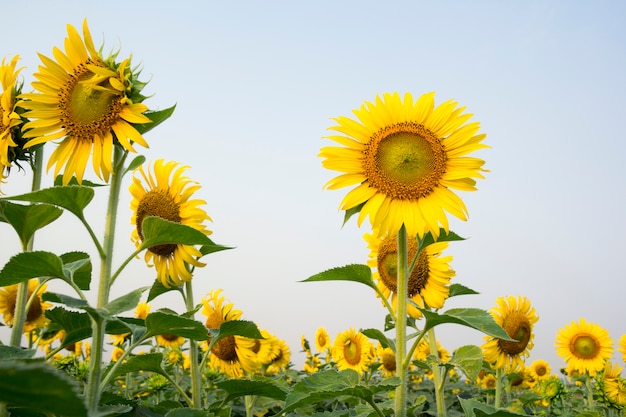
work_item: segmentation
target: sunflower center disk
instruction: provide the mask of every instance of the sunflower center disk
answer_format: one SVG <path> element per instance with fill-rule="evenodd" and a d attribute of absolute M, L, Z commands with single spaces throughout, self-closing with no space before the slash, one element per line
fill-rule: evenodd
<path fill-rule="evenodd" d="M 386 238 L 380 245 L 378 251 L 378 270 L 382 281 L 390 291 L 397 293 L 397 243 L 395 238 Z M 429 266 L 427 253 L 425 251 L 420 254 L 408 279 L 408 283 L 407 296 L 412 297 L 420 293 L 424 289 L 428 279 Z M 417 243 L 411 240 L 408 245 L 408 253 L 409 263 L 414 258 L 417 251 Z"/>
<path fill-rule="evenodd" d="M 373 136 L 368 146 L 365 150 L 365 173 L 372 186 L 389 196 L 393 198 L 415 200 L 428 196 L 439 183 L 446 170 L 446 154 L 440 140 L 433 134 L 421 125 L 412 123 L 402 123 L 386 127 Z"/>
<path fill-rule="evenodd" d="M 147 217 L 154 216 L 173 222 L 180 223 L 181 219 L 180 214 L 180 206 L 166 191 L 157 189 L 149 191 L 145 194 L 139 203 L 136 213 L 136 227 L 139 235 L 143 240 L 142 227 L 143 220 Z M 148 250 L 157 255 L 164 256 L 168 256 L 172 254 L 176 248 L 177 244 L 164 244 L 151 247 Z"/>
<path fill-rule="evenodd" d="M 361 348 L 359 343 L 352 340 L 348 340 L 344 346 L 344 357 L 347 362 L 351 365 L 358 365 L 361 358 Z"/>
<path fill-rule="evenodd" d="M 502 352 L 506 353 L 510 356 L 515 356 L 521 354 L 526 349 L 531 337 L 531 325 L 525 314 L 518 312 L 511 312 L 504 320 L 502 327 L 510 337 L 517 340 L 516 342 L 501 340 L 503 339 L 498 340 L 498 344 Z"/>
<path fill-rule="evenodd" d="M 598 345 L 593 337 L 586 335 L 583 335 L 576 337 L 572 344 L 572 352 L 579 358 L 585 359 L 589 359 L 594 358 L 597 354 L 599 346 Z"/>
<path fill-rule="evenodd" d="M 228 336 L 221 339 L 215 344 L 211 350 L 212 355 L 213 354 L 223 361 L 232 363 L 237 362 L 238 358 L 236 350 L 236 344 L 234 336 Z"/>

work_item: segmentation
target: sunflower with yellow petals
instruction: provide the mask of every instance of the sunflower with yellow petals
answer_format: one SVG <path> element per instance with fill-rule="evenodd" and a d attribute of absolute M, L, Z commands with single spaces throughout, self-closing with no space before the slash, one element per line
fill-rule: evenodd
<path fill-rule="evenodd" d="M 395 352 L 389 347 L 383 348 L 379 342 L 377 349 L 377 354 L 378 360 L 380 364 L 380 370 L 384 378 L 385 377 L 390 377 L 396 375 L 396 370 L 397 368 Z"/>
<path fill-rule="evenodd" d="M 548 362 L 541 359 L 537 359 L 531 363 L 531 365 L 527 368 L 530 375 L 535 381 L 538 381 L 550 377 L 551 373 L 551 368 Z"/>
<path fill-rule="evenodd" d="M 63 184 L 68 184 L 73 175 L 80 184 L 91 154 L 94 171 L 98 177 L 108 182 L 112 167 L 113 146 L 119 143 L 126 151 L 135 152 L 134 143 L 147 148 L 148 144 L 134 125 L 152 122 L 144 113 L 149 109 L 142 101 L 146 98 L 139 93 L 146 84 L 137 80 L 137 75 L 131 67 L 130 58 L 115 63 L 116 53 L 106 58 L 95 47 L 85 18 L 82 28 L 83 36 L 71 25 L 67 25 L 67 36 L 64 43 L 65 52 L 56 46 L 53 50 L 54 60 L 40 53 L 42 64 L 34 75 L 37 80 L 31 84 L 37 92 L 21 95 L 24 100 L 22 106 L 28 111 L 23 115 L 31 120 L 23 125 L 24 137 L 30 139 L 24 146 L 29 147 L 58 139 L 62 140 L 49 158 L 47 169 L 55 165 L 54 173 L 55 178 L 64 166 Z"/>
<path fill-rule="evenodd" d="M 486 135 L 478 134 L 479 122 L 466 123 L 473 115 L 464 113 L 465 107 L 459 107 L 457 102 L 449 100 L 435 107 L 434 93 L 423 94 L 415 101 L 409 92 L 402 98 L 397 92 L 378 95 L 373 103 L 367 101 L 357 110 L 352 110 L 357 119 L 342 116 L 333 120 L 338 124 L 328 129 L 339 133 L 325 137 L 341 145 L 323 147 L 319 155 L 325 168 L 344 173 L 326 182 L 325 189 L 336 189 L 354 186 L 340 202 L 340 210 L 359 211 L 359 227 L 367 216 L 373 228 L 395 236 L 404 223 L 409 237 L 430 232 L 437 238 L 441 227 L 448 231 L 447 212 L 462 220 L 467 220 L 467 208 L 455 191 L 475 191 L 476 178 L 482 178 L 484 160 L 466 155 L 488 146 L 481 143 Z"/>
<path fill-rule="evenodd" d="M 626 362 L 626 334 L 622 334 L 624 335 L 621 335 L 619 341 L 618 340 L 619 347 L 617 348 L 618 352 L 622 353 L 622 361 L 625 362 Z"/>
<path fill-rule="evenodd" d="M 496 301 L 497 305 L 489 311 L 495 322 L 502 327 L 513 341 L 504 340 L 490 336 L 485 336 L 486 342 L 482 347 L 484 358 L 494 369 L 504 369 L 508 372 L 514 372 L 524 368 L 524 361 L 530 354 L 530 350 L 534 347 L 533 337 L 534 339 L 533 326 L 538 320 L 535 309 L 527 298 L 523 296 L 508 296 L 504 297 L 498 297 Z"/>
<path fill-rule="evenodd" d="M 418 344 L 413 354 L 414 359 L 422 361 L 426 361 L 429 356 L 437 354 L 438 359 L 442 362 L 448 362 L 451 358 L 450 352 L 447 349 L 443 348 L 439 340 L 437 340 L 437 353 L 431 353 L 430 344 L 428 340 L 422 339 Z"/>
<path fill-rule="evenodd" d="M 36 329 L 41 329 L 45 327 L 47 320 L 44 314 L 46 310 L 50 308 L 53 304 L 42 301 L 42 295 L 47 288 L 47 284 L 40 284 L 39 279 L 30 279 L 28 282 L 27 296 L 29 300 L 33 298 L 27 311 L 23 329 L 24 333 L 28 333 Z M 15 317 L 15 311 L 17 299 L 17 295 L 19 284 L 14 284 L 0 288 L 0 312 L 6 325 L 13 326 Z"/>
<path fill-rule="evenodd" d="M 610 337 L 608 331 L 595 323 L 590 323 L 581 318 L 579 322 L 572 322 L 559 330 L 557 334 L 555 346 L 557 354 L 564 359 L 567 365 L 583 374 L 594 376 L 605 368 L 605 362 L 611 358 L 613 354 L 613 341 Z"/>
<path fill-rule="evenodd" d="M 212 347 L 209 357 L 210 367 L 233 378 L 241 378 L 245 372 L 256 372 L 261 366 L 254 349 L 256 345 L 255 339 L 252 339 L 240 336 L 228 336 L 221 339 Z M 203 307 L 202 312 L 206 317 L 206 327 L 210 329 L 219 329 L 222 323 L 235 320 L 240 320 L 242 315 L 242 311 L 234 309 L 234 304 L 226 302 L 225 298 L 221 294 L 222 290 L 214 290 L 207 294 L 202 300 Z"/>
<path fill-rule="evenodd" d="M 372 348 L 372 343 L 364 334 L 351 328 L 337 335 L 332 347 L 331 354 L 339 370 L 352 369 L 362 375 L 368 368 L 368 366 L 375 358 L 371 356 Z"/>
<path fill-rule="evenodd" d="M 421 251 L 408 278 L 408 294 L 407 313 L 414 318 L 421 318 L 423 314 L 415 307 L 440 309 L 449 295 L 449 288 L 450 280 L 457 274 L 448 264 L 453 260 L 452 256 L 442 256 L 442 252 L 448 247 L 448 242 L 438 242 L 427 246 Z M 390 235 L 379 237 L 378 232 L 363 235 L 370 250 L 369 258 L 367 263 L 373 270 L 372 276 L 384 298 L 388 300 L 391 296 L 392 308 L 397 309 L 397 237 Z M 415 239 L 408 239 L 408 255 L 409 263 L 415 257 L 418 247 Z"/>
<path fill-rule="evenodd" d="M 289 346 L 284 340 L 274 337 L 273 342 L 274 347 L 273 352 L 275 353 L 268 365 L 266 372 L 269 374 L 276 374 L 283 371 L 287 369 L 290 363 L 291 355 Z"/>
<path fill-rule="evenodd" d="M 18 75 L 23 68 L 15 68 L 19 59 L 19 55 L 15 55 L 8 63 L 4 57 L 0 65 L 0 101 L 0 184 L 3 183 L 12 165 L 12 161 L 28 159 L 20 145 L 22 145 L 19 127 L 23 122 L 22 118 L 18 113 L 18 101 L 17 97 L 21 92 L 22 85 L 17 82 Z"/>
<path fill-rule="evenodd" d="M 181 347 L 185 343 L 186 339 L 180 336 L 165 333 L 156 336 L 156 340 L 157 344 L 163 347 L 167 348 L 176 349 Z"/>
<path fill-rule="evenodd" d="M 318 353 L 322 353 L 330 349 L 331 345 L 331 341 L 329 335 L 327 331 L 324 327 L 319 327 L 316 331 L 315 338 L 315 342 L 316 348 Z"/>
<path fill-rule="evenodd" d="M 144 171 L 143 165 L 136 169 L 133 176 L 133 181 L 129 189 L 133 198 L 130 205 L 133 213 L 131 221 L 135 228 L 132 233 L 131 238 L 137 247 L 141 246 L 143 239 L 142 226 L 144 218 L 154 216 L 173 222 L 189 226 L 209 236 L 212 232 L 206 228 L 205 222 L 212 220 L 200 206 L 207 203 L 202 200 L 193 198 L 193 194 L 200 188 L 199 184 L 183 174 L 189 167 L 180 165 L 173 161 L 166 162 L 162 159 L 157 159 L 153 165 L 153 173 Z M 155 266 L 157 273 L 157 278 L 165 287 L 178 286 L 192 279 L 190 267 L 202 267 L 206 265 L 198 260 L 202 255 L 198 248 L 188 245 L 162 244 L 148 248 L 145 252 L 145 261 L 150 266 Z"/>

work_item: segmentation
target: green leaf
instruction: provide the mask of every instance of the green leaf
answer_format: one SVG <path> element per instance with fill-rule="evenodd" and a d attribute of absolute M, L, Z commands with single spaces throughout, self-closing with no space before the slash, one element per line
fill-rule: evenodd
<path fill-rule="evenodd" d="M 84 219 L 84 209 L 91 201 L 94 195 L 94 191 L 91 187 L 77 186 L 59 186 L 40 190 L 29 193 L 5 198 L 9 200 L 27 201 L 33 203 L 43 203 L 63 208 L 71 212 L 81 219 Z"/>
<path fill-rule="evenodd" d="M 63 185 L 63 174 L 60 174 L 55 177 L 53 186 L 57 187 L 66 186 L 72 186 L 93 187 L 91 188 L 99 187 L 103 187 L 109 185 L 105 183 L 95 183 L 91 181 L 83 179 L 80 185 L 75 176 L 72 176 L 67 184 Z"/>
<path fill-rule="evenodd" d="M 446 232 L 445 228 L 440 228 L 440 233 L 439 237 L 436 242 L 453 241 L 461 241 L 466 239 L 451 231 Z M 427 232 L 421 240 L 420 247 L 423 248 L 435 242 L 435 240 L 433 236 L 430 232 Z M 419 237 L 418 240 L 419 242 Z"/>
<path fill-rule="evenodd" d="M 26 247 L 29 242 L 36 231 L 51 223 L 61 215 L 63 211 L 56 207 L 47 204 L 27 205 L 15 204 L 8 201 L 0 201 L 0 220 L 10 224 L 17 233 L 23 247 Z"/>
<path fill-rule="evenodd" d="M 212 412 L 200 409 L 182 408 L 177 408 L 169 411 L 164 417 L 216 417 L 217 415 Z"/>
<path fill-rule="evenodd" d="M 155 280 L 150 290 L 148 295 L 147 302 L 150 302 L 158 296 L 167 292 L 177 290 L 182 296 L 183 294 L 182 286 L 177 286 L 165 287 L 159 280 Z"/>
<path fill-rule="evenodd" d="M 468 399 L 458 398 L 464 411 L 466 417 L 482 417 L 486 416 L 499 417 L 519 417 L 524 415 L 515 413 L 502 409 L 497 409 L 492 406 L 473 399 Z"/>
<path fill-rule="evenodd" d="M 373 401 L 373 396 L 378 393 L 391 391 L 400 384 L 399 378 L 395 377 L 386 379 L 376 384 L 370 385 L 362 385 L 359 381 L 359 376 L 357 372 L 352 370 L 346 370 L 339 372 L 331 370 L 316 373 L 304 378 L 295 384 L 292 389 L 287 395 L 284 408 L 278 413 L 281 414 L 309 405 L 313 405 L 321 401 L 335 399 L 336 397 L 345 395 L 360 398 L 369 402 Z"/>
<path fill-rule="evenodd" d="M 208 254 L 225 250 L 233 249 L 233 247 L 229 247 L 213 243 L 210 238 L 206 238 L 212 243 L 210 244 L 206 244 L 201 246 L 199 250 L 202 254 L 202 256 L 204 256 Z"/>
<path fill-rule="evenodd" d="M 61 307 L 57 307 L 44 312 L 45 315 L 51 322 L 60 326 L 66 333 L 61 346 L 64 347 L 85 339 L 92 335 L 91 321 L 87 313 L 67 310 Z"/>
<path fill-rule="evenodd" d="M 475 295 L 479 294 L 479 293 L 469 288 L 457 283 L 454 283 L 449 286 L 450 291 L 449 294 L 448 298 L 455 297 L 453 296 L 468 295 Z"/>
<path fill-rule="evenodd" d="M 363 334 L 369 338 L 376 340 L 380 342 L 383 348 L 391 347 L 395 353 L 395 345 L 394 341 L 389 339 L 384 333 L 377 329 L 372 328 L 370 329 L 366 329 L 359 331 Z"/>
<path fill-rule="evenodd" d="M 375 290 L 376 286 L 372 279 L 371 269 L 367 265 L 357 264 L 352 264 L 341 267 L 338 267 L 330 269 L 314 275 L 300 282 L 332 281 L 355 281 L 366 285 Z"/>
<path fill-rule="evenodd" d="M 42 297 L 43 300 L 46 301 L 63 304 L 67 306 L 72 308 L 83 309 L 89 306 L 88 302 L 84 300 L 68 296 L 62 293 L 46 292 Z"/>
<path fill-rule="evenodd" d="M 82 290 L 89 290 L 91 281 L 92 271 L 92 264 L 89 256 L 87 253 L 75 251 L 63 254 L 60 257 L 63 263 L 63 270 L 67 279 L 71 280 Z"/>
<path fill-rule="evenodd" d="M 213 243 L 204 233 L 189 226 L 178 223 L 165 220 L 159 217 L 151 216 L 144 219 L 142 225 L 142 231 L 144 238 L 141 246 L 141 250 L 147 249 L 154 246 L 165 244 L 202 245 L 213 245 Z"/>
<path fill-rule="evenodd" d="M 0 361 L 11 361 L 16 360 L 29 359 L 33 358 L 37 351 L 30 349 L 23 349 L 19 347 L 10 346 L 6 345 L 0 345 Z"/>
<path fill-rule="evenodd" d="M 113 316 L 121 313 L 135 308 L 139 302 L 142 295 L 149 287 L 142 287 L 124 295 L 108 303 L 104 308 L 109 314 Z"/>
<path fill-rule="evenodd" d="M 68 417 L 82 417 L 87 416 L 87 411 L 84 403 L 79 394 L 81 390 L 77 382 L 45 363 L 33 363 L 7 362 L 1 361 L 0 366 L 0 402 L 15 406 L 21 406 L 51 414 L 62 415 Z"/>
<path fill-rule="evenodd" d="M 425 332 L 438 325 L 445 323 L 451 323 L 458 324 L 476 329 L 490 336 L 509 341 L 517 341 L 514 339 L 510 338 L 504 329 L 496 323 L 491 315 L 485 310 L 474 308 L 463 308 L 451 309 L 443 313 L 439 313 L 419 308 L 426 319 L 426 323 L 423 331 Z"/>
<path fill-rule="evenodd" d="M 207 329 L 211 334 L 211 341 L 208 350 L 211 350 L 216 343 L 222 338 L 230 336 L 240 336 L 255 339 L 264 339 L 257 327 L 256 324 L 250 321 L 240 320 L 230 320 L 232 321 L 227 321 L 221 324 L 219 330 L 215 329 Z"/>
<path fill-rule="evenodd" d="M 126 169 L 125 172 L 131 172 L 138 168 L 145 162 L 146 158 L 143 155 L 139 155 L 134 158 Z"/>
<path fill-rule="evenodd" d="M 346 226 L 345 225 L 352 216 L 360 212 L 363 207 L 365 204 L 365 202 L 362 203 L 354 207 L 347 210 L 345 210 L 343 223 L 342 226 Z"/>
<path fill-rule="evenodd" d="M 249 395 L 254 395 L 266 397 L 284 401 L 288 392 L 278 385 L 272 380 L 268 378 L 258 378 L 253 380 L 239 379 L 232 379 L 216 382 L 217 387 L 228 392 L 230 398 L 234 398 Z"/>
<path fill-rule="evenodd" d="M 208 331 L 204 325 L 198 321 L 157 311 L 150 314 L 146 317 L 146 325 L 149 336 L 155 336 L 163 334 L 170 334 L 194 340 L 207 340 L 209 336 Z"/>
<path fill-rule="evenodd" d="M 482 367 L 483 361 L 482 351 L 478 346 L 470 345 L 462 346 L 455 350 L 449 363 L 454 365 L 463 371 L 469 381 L 475 381 Z"/>
<path fill-rule="evenodd" d="M 32 252 L 22 252 L 14 256 L 8 261 L 0 272 L 0 286 L 5 286 L 14 284 L 25 281 L 32 278 L 47 277 L 64 277 L 63 266 L 62 259 L 52 253 L 43 251 L 36 251 Z"/>
<path fill-rule="evenodd" d="M 163 354 L 159 352 L 160 353 L 150 353 L 130 356 L 126 361 L 118 366 L 113 373 L 111 380 L 113 380 L 117 377 L 133 372 L 146 371 L 152 372 L 164 375 L 167 375 L 162 367 Z"/>
<path fill-rule="evenodd" d="M 143 135 L 157 126 L 170 117 L 173 113 L 177 105 L 171 107 L 163 110 L 153 111 L 148 111 L 143 113 L 143 115 L 149 118 L 152 122 L 143 124 L 133 124 L 133 126 L 139 133 Z"/>

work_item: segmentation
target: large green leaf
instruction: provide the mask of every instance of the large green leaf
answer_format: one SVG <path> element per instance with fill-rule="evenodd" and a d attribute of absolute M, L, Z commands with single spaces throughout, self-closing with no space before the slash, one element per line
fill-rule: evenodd
<path fill-rule="evenodd" d="M 165 287 L 157 278 L 154 282 L 148 294 L 147 302 L 151 301 L 160 295 L 166 293 L 170 291 L 178 291 L 182 296 L 183 294 L 182 286 L 177 286 Z"/>
<path fill-rule="evenodd" d="M 94 194 L 94 190 L 89 187 L 77 186 L 57 186 L 36 191 L 26 194 L 8 197 L 4 199 L 11 200 L 25 201 L 33 203 L 43 203 L 64 208 L 76 215 L 79 219 L 84 219 L 84 209 L 90 202 L 93 198 Z"/>
<path fill-rule="evenodd" d="M 0 272 L 0 286 L 5 286 L 14 284 L 25 281 L 32 278 L 45 277 L 64 277 L 63 264 L 62 259 L 52 253 L 43 251 L 36 251 L 32 252 L 22 252 L 14 256 L 8 261 Z"/>
<path fill-rule="evenodd" d="M 112 380 L 117 377 L 132 372 L 147 371 L 165 375 L 167 375 L 162 367 L 163 354 L 159 352 L 160 353 L 150 353 L 131 356 L 123 363 L 118 365 L 118 366 L 112 374 L 111 379 Z"/>
<path fill-rule="evenodd" d="M 139 133 L 143 135 L 157 126 L 170 117 L 173 113 L 176 107 L 176 105 L 167 108 L 162 110 L 154 111 L 148 111 L 142 114 L 147 117 L 151 120 L 151 123 L 139 124 L 133 124 L 133 126 Z"/>
<path fill-rule="evenodd" d="M 187 318 L 172 314 L 165 313 L 160 311 L 157 311 L 150 314 L 146 317 L 146 325 L 149 336 L 155 336 L 163 334 L 170 334 L 194 340 L 207 340 L 209 336 L 207 328 L 200 322 Z"/>
<path fill-rule="evenodd" d="M 0 401 L 9 405 L 25 407 L 50 414 L 55 414 L 67 417 L 80 417 L 87 416 L 87 411 L 83 400 L 79 394 L 81 389 L 76 381 L 47 364 L 43 363 L 22 363 L 14 361 L 10 362 L 0 361 Z"/>
<path fill-rule="evenodd" d="M 67 279 L 71 280 L 82 290 L 89 290 L 91 281 L 92 269 L 91 259 L 87 253 L 75 251 L 63 254 L 60 257 L 63 263 L 63 270 Z"/>
<path fill-rule="evenodd" d="M 426 233 L 421 240 L 420 247 L 423 248 L 435 242 L 454 241 L 461 241 L 466 239 L 458 235 L 452 231 L 446 231 L 444 228 L 440 228 L 440 234 L 436 241 L 430 232 Z"/>
<path fill-rule="evenodd" d="M 453 296 L 468 295 L 474 295 L 479 294 L 478 292 L 474 290 L 460 284 L 456 283 L 449 285 L 449 294 L 448 298 L 455 297 Z"/>
<path fill-rule="evenodd" d="M 211 342 L 207 350 L 211 350 L 215 344 L 222 338 L 232 336 L 239 336 L 256 339 L 264 339 L 257 327 L 256 324 L 250 321 L 240 320 L 230 320 L 232 321 L 227 321 L 221 324 L 219 329 L 208 329 L 211 334 Z"/>
<path fill-rule="evenodd" d="M 139 302 L 142 295 L 149 287 L 142 287 L 124 295 L 108 303 L 104 308 L 111 316 L 116 315 L 121 313 L 135 308 Z"/>
<path fill-rule="evenodd" d="M 485 310 L 474 308 L 460 308 L 447 310 L 445 313 L 439 313 L 419 308 L 426 320 L 426 323 L 423 330 L 425 332 L 438 325 L 446 323 L 451 323 L 458 324 L 476 329 L 490 336 L 509 341 L 517 341 L 514 339 L 510 338 L 504 329 L 496 323 L 491 315 Z"/>
<path fill-rule="evenodd" d="M 8 223 L 12 226 L 17 233 L 23 247 L 26 247 L 29 242 L 36 231 L 51 223 L 61 215 L 63 211 L 58 208 L 48 204 L 26 205 L 17 204 L 0 200 L 0 221 Z"/>
<path fill-rule="evenodd" d="M 449 363 L 461 369 L 469 381 L 475 381 L 483 365 L 483 358 L 482 351 L 478 346 L 470 345 L 466 345 L 460 347 L 454 351 L 453 355 Z"/>
<path fill-rule="evenodd" d="M 366 285 L 375 290 L 376 286 L 372 279 L 371 269 L 367 265 L 357 264 L 351 264 L 341 267 L 336 267 L 314 275 L 300 282 L 331 281 L 352 281 L 361 283 Z"/>
<path fill-rule="evenodd" d="M 144 219 L 142 225 L 142 232 L 144 239 L 140 248 L 143 250 L 155 246 L 165 244 L 204 245 L 209 246 L 215 245 L 204 233 L 189 226 L 178 223 L 165 220 L 159 217 L 151 216 Z"/>
<path fill-rule="evenodd" d="M 37 351 L 30 349 L 22 349 L 21 347 L 17 347 L 5 345 L 0 345 L 0 361 L 10 361 L 18 359 L 29 359 L 33 358 Z"/>
<path fill-rule="evenodd" d="M 361 330 L 361 333 L 368 337 L 368 338 L 376 340 L 380 342 L 383 348 L 391 347 L 395 352 L 395 342 L 387 337 L 384 333 L 377 329 L 372 328 Z"/>
<path fill-rule="evenodd" d="M 479 401 L 474 399 L 468 399 L 458 398 L 464 411 L 466 417 L 483 417 L 487 416 L 496 417 L 517 417 L 524 416 L 524 414 L 520 414 L 514 413 L 510 411 L 502 409 L 497 409 L 493 406 Z"/>
<path fill-rule="evenodd" d="M 232 379 L 220 381 L 215 383 L 219 389 L 223 389 L 228 392 L 230 398 L 234 398 L 249 395 L 253 395 L 262 396 L 284 401 L 288 391 L 281 387 L 272 380 L 268 378 L 257 378 L 253 380 L 239 379 Z"/>

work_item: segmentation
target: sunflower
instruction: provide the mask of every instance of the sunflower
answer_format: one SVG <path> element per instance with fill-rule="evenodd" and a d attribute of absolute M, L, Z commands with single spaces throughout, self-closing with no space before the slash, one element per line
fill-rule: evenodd
<path fill-rule="evenodd" d="M 303 371 L 308 374 L 312 374 L 318 372 L 320 368 L 321 363 L 319 357 L 316 355 L 311 355 L 309 351 L 306 357 L 305 361 L 303 365 Z"/>
<path fill-rule="evenodd" d="M 584 318 L 580 318 L 580 322 L 572 322 L 559 330 L 556 339 L 556 351 L 558 355 L 562 357 L 569 366 L 583 374 L 587 374 L 593 377 L 599 371 L 603 370 L 606 362 L 613 354 L 613 342 L 609 335 L 607 330 L 594 323 L 586 322 Z"/>
<path fill-rule="evenodd" d="M 94 171 L 99 178 L 108 181 L 112 168 L 112 153 L 114 144 L 118 143 L 127 151 L 136 152 L 133 142 L 148 148 L 147 142 L 133 125 L 152 122 L 144 114 L 149 108 L 141 102 L 146 98 L 139 93 L 146 84 L 137 80 L 137 74 L 131 69 L 130 58 L 115 63 L 116 53 L 106 58 L 95 47 L 85 18 L 82 26 L 83 34 L 82 38 L 74 26 L 67 24 L 68 35 L 64 41 L 65 51 L 55 47 L 53 53 L 55 60 L 40 54 L 43 65 L 39 66 L 39 72 L 34 74 L 36 81 L 31 84 L 37 92 L 21 95 L 25 100 L 22 106 L 29 111 L 23 115 L 31 120 L 23 125 L 24 137 L 30 139 L 24 146 L 28 147 L 63 138 L 50 157 L 47 169 L 56 164 L 54 172 L 55 178 L 64 166 L 63 185 L 68 184 L 74 174 L 80 185 L 91 153 Z"/>
<path fill-rule="evenodd" d="M 291 355 L 289 347 L 287 343 L 283 340 L 275 337 L 273 341 L 274 347 L 275 356 L 272 357 L 271 361 L 268 366 L 267 371 L 268 374 L 276 374 L 280 372 L 285 370 L 289 366 Z"/>
<path fill-rule="evenodd" d="M 20 159 L 27 159 L 21 154 L 23 151 L 20 146 L 21 137 L 20 136 L 19 127 L 23 122 L 18 112 L 18 102 L 17 97 L 21 92 L 21 84 L 16 83 L 19 72 L 24 68 L 15 69 L 20 55 L 15 55 L 9 63 L 3 57 L 0 67 L 0 85 L 2 89 L 0 92 L 0 185 L 8 174 L 13 161 Z"/>
<path fill-rule="evenodd" d="M 555 376 L 550 376 L 547 378 L 545 378 L 538 382 L 536 389 L 543 400 L 550 401 L 554 401 L 560 399 L 566 392 L 566 390 L 562 380 Z"/>
<path fill-rule="evenodd" d="M 111 356 L 111 360 L 114 362 L 120 361 L 119 360 L 125 352 L 124 349 L 123 349 L 119 347 L 115 347 L 112 352 Z"/>
<path fill-rule="evenodd" d="M 142 227 L 143 220 L 147 217 L 154 216 L 189 226 L 208 235 L 212 234 L 203 223 L 212 220 L 200 206 L 207 203 L 199 199 L 192 199 L 193 193 L 199 189 L 200 185 L 183 174 L 189 168 L 172 161 L 166 163 L 163 159 L 157 159 L 153 165 L 154 174 L 145 172 L 142 165 L 136 169 L 129 189 L 132 195 L 131 208 L 133 212 L 132 223 L 137 227 L 133 230 L 131 238 L 138 248 L 143 240 Z M 202 267 L 206 265 L 197 260 L 203 255 L 196 247 L 188 245 L 163 244 L 149 248 L 145 253 L 146 263 L 150 266 L 155 265 L 157 272 L 157 278 L 165 287 L 176 286 L 193 279 L 189 267 Z M 141 178 L 136 176 L 137 172 Z"/>
<path fill-rule="evenodd" d="M 415 306 L 423 308 L 427 306 L 432 308 L 439 309 L 443 307 L 445 300 L 449 294 L 449 285 L 451 278 L 455 276 L 455 271 L 448 265 L 452 260 L 452 256 L 441 256 L 442 252 L 448 247 L 448 242 L 438 242 L 427 246 L 422 250 L 408 279 L 408 296 L 411 301 L 407 305 L 408 314 L 415 318 L 421 318 L 422 314 Z M 378 232 L 363 235 L 370 250 L 368 265 L 375 270 L 372 275 L 383 295 L 387 300 L 391 296 L 392 306 L 396 310 L 397 298 L 397 240 L 395 236 L 378 237 Z M 417 243 L 415 239 L 408 239 L 408 252 L 409 262 L 414 258 L 417 251 Z"/>
<path fill-rule="evenodd" d="M 618 343 L 619 343 L 619 347 L 617 348 L 618 352 L 622 353 L 622 361 L 625 362 L 626 362 L 626 334 L 622 334 L 624 335 L 621 335 Z"/>
<path fill-rule="evenodd" d="M 177 335 L 169 334 L 164 333 L 156 336 L 156 340 L 157 344 L 166 348 L 178 348 L 184 344 L 186 340 L 185 338 Z"/>
<path fill-rule="evenodd" d="M 212 347 L 209 358 L 211 367 L 233 378 L 239 378 L 243 376 L 244 372 L 253 372 L 259 369 L 261 365 L 254 351 L 255 344 L 255 340 L 239 336 L 228 336 L 221 339 Z M 207 294 L 202 300 L 203 307 L 202 312 L 207 318 L 206 323 L 206 327 L 212 329 L 219 329 L 222 323 L 240 319 L 242 315 L 242 311 L 234 309 L 233 303 L 226 303 L 225 299 L 221 294 L 222 290 L 214 290 Z"/>
<path fill-rule="evenodd" d="M 350 328 L 337 336 L 332 347 L 332 358 L 336 363 L 339 370 L 352 369 L 361 374 L 367 370 L 368 366 L 374 358 L 370 355 L 372 344 L 368 338 L 360 332 L 357 332 L 354 328 Z"/>
<path fill-rule="evenodd" d="M 422 339 L 418 344 L 414 352 L 413 357 L 414 359 L 422 361 L 426 361 L 429 355 L 434 355 L 434 353 L 431 353 L 430 345 L 428 340 Z M 443 348 L 438 339 L 437 341 L 437 356 L 439 360 L 443 362 L 447 362 L 451 359 L 451 355 L 447 349 Z"/>
<path fill-rule="evenodd" d="M 23 333 L 28 333 L 36 329 L 41 329 L 46 325 L 47 321 L 43 313 L 53 305 L 47 302 L 43 302 L 42 295 L 45 291 L 47 287 L 45 283 L 40 286 L 38 279 L 30 279 L 28 282 L 28 288 L 27 293 L 28 299 L 32 299 L 25 318 Z M 18 288 L 20 284 L 14 284 L 0 288 L 0 314 L 3 314 L 3 318 L 6 325 L 13 326 L 14 322 Z"/>
<path fill-rule="evenodd" d="M 531 363 L 531 364 L 528 368 L 529 373 L 535 381 L 537 381 L 548 378 L 551 374 L 551 367 L 547 361 L 541 359 L 537 359 Z"/>
<path fill-rule="evenodd" d="M 263 339 L 253 339 L 254 343 L 253 350 L 257 357 L 257 361 L 262 365 L 268 365 L 277 354 L 278 347 L 275 343 L 276 337 L 264 329 L 259 330 Z"/>
<path fill-rule="evenodd" d="M 317 351 L 321 353 L 329 349 L 330 349 L 331 343 L 329 335 L 327 331 L 324 327 L 319 327 L 316 332 L 315 339 L 315 343 Z"/>
<path fill-rule="evenodd" d="M 384 377 L 390 377 L 395 375 L 397 367 L 396 360 L 395 352 L 389 347 L 384 348 L 379 344 L 377 350 L 377 354 L 380 365 L 380 369 Z"/>
<path fill-rule="evenodd" d="M 328 129 L 341 133 L 325 137 L 343 146 L 323 147 L 319 155 L 325 168 L 344 173 L 325 183 L 325 188 L 332 189 L 355 186 L 343 199 L 340 205 L 340 210 L 360 210 L 358 221 L 359 227 L 367 216 L 373 228 L 395 235 L 404 223 L 409 235 L 422 234 L 429 231 L 437 238 L 441 227 L 448 231 L 447 212 L 463 220 L 468 219 L 466 206 L 453 190 L 475 191 L 476 178 L 483 178 L 481 172 L 485 161 L 465 155 L 488 146 L 481 143 L 486 135 L 477 133 L 479 129 L 479 122 L 466 123 L 472 115 L 463 113 L 466 107 L 457 107 L 457 102 L 449 100 L 435 107 L 433 93 L 423 94 L 416 102 L 410 93 L 405 94 L 403 100 L 397 92 L 377 96 L 375 102 L 366 102 L 357 110 L 353 110 L 356 120 L 344 116 L 333 119 L 338 124 Z"/>
<path fill-rule="evenodd" d="M 485 361 L 492 365 L 496 369 L 504 369 L 510 373 L 524 368 L 524 359 L 529 356 L 530 352 L 534 345 L 533 340 L 533 326 L 538 320 L 534 308 L 525 296 L 509 296 L 505 297 L 498 297 L 496 301 L 497 305 L 489 311 L 497 324 L 501 326 L 514 341 L 509 341 L 485 335 L 486 342 L 482 347 Z"/>
<path fill-rule="evenodd" d="M 146 302 L 139 302 L 137 305 L 136 309 L 134 314 L 135 318 L 139 318 L 145 320 L 150 311 L 151 307 L 151 305 Z"/>

